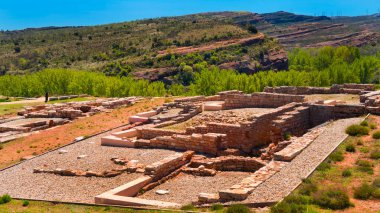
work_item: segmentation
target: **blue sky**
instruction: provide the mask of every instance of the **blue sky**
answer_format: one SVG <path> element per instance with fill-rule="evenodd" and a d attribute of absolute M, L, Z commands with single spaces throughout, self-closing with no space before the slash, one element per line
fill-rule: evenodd
<path fill-rule="evenodd" d="M 380 9 L 380 0 L 187 0 L 189 1 L 179 0 L 3 0 L 0 4 L 0 29 L 7 30 L 21 29 L 31 27 L 56 26 L 74 26 L 93 25 L 126 21 L 140 19 L 167 16 L 173 16 L 203 12 L 214 11 L 248 11 L 262 13 L 280 11 L 280 10 L 309 15 L 320 15 L 324 14 L 329 16 L 339 14 L 350 16 L 362 15 L 378 13 Z"/>

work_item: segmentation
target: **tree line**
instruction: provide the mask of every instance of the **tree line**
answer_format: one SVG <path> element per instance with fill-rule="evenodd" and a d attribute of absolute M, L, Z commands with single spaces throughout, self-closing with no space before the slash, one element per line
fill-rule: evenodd
<path fill-rule="evenodd" d="M 239 90 L 249 93 L 262 91 L 267 86 L 329 86 L 333 84 L 352 83 L 372 83 L 379 84 L 380 76 L 380 56 L 362 56 L 357 48 L 345 47 L 334 48 L 328 47 L 319 49 L 296 49 L 289 53 L 290 70 L 278 72 L 273 71 L 259 72 L 252 75 L 242 74 L 232 70 L 222 70 L 215 66 L 211 66 L 205 62 L 198 63 L 192 66 L 182 64 L 183 72 L 181 78 L 186 78 L 186 84 L 174 84 L 170 86 L 165 85 L 161 82 L 151 82 L 144 80 L 136 80 L 129 76 L 121 77 L 109 77 L 102 73 L 61 69 L 49 69 L 39 72 L 20 76 L 14 75 L 0 76 L 0 95 L 31 97 L 43 95 L 47 91 L 53 95 L 76 94 L 87 94 L 95 96 L 115 97 L 134 96 L 194 95 L 212 95 L 224 90 Z"/>

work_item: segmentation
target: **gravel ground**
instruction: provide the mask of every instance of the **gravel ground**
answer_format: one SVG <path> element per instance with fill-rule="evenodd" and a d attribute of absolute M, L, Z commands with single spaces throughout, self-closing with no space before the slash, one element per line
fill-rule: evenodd
<path fill-rule="evenodd" d="M 123 157 L 132 160 L 138 160 L 144 164 L 150 164 L 175 153 L 175 151 L 155 149 L 136 149 L 109 147 L 100 146 L 100 138 L 110 133 L 105 133 L 62 148 L 69 152 L 65 154 L 59 154 L 57 150 L 42 156 L 24 162 L 18 165 L 0 172 L 0 194 L 7 193 L 16 198 L 37 199 L 53 201 L 78 202 L 94 203 L 94 196 L 124 184 L 141 176 L 141 174 L 125 174 L 112 178 L 106 178 L 66 177 L 50 174 L 34 174 L 32 169 L 40 167 L 47 169 L 54 169 L 58 168 L 65 169 L 74 169 L 98 171 L 109 170 L 118 167 L 110 159 L 113 157 Z M 89 155 L 81 160 L 76 158 L 81 155 Z"/>
<path fill-rule="evenodd" d="M 265 182 L 257 187 L 249 197 L 243 202 L 248 203 L 278 202 L 294 190 L 302 181 L 302 179 L 307 178 L 310 173 L 314 171 L 317 166 L 334 150 L 347 135 L 345 134 L 345 130 L 349 125 L 360 123 L 364 118 L 352 118 L 350 119 L 344 119 L 336 121 L 329 125 L 323 133 L 309 146 L 302 152 L 290 163 L 278 173 L 273 176 Z"/>
<path fill-rule="evenodd" d="M 241 109 L 226 110 L 218 111 L 207 111 L 200 114 L 185 122 L 184 122 L 164 128 L 168 129 L 172 129 L 183 130 L 189 127 L 204 125 L 210 122 L 225 123 L 232 124 L 236 124 L 247 121 L 254 115 L 264 113 L 268 113 L 274 109 L 267 108 L 243 108 Z"/>
<path fill-rule="evenodd" d="M 247 172 L 220 172 L 213 177 L 205 177 L 195 176 L 188 174 L 181 173 L 180 175 L 173 179 L 164 183 L 157 187 L 145 193 L 138 197 L 144 199 L 155 200 L 178 203 L 181 204 L 187 204 L 198 201 L 198 197 L 199 193 L 216 193 L 221 190 L 229 188 L 235 184 L 239 183 L 245 178 L 252 174 Z M 155 193 L 158 190 L 167 190 L 170 192 L 165 195 L 159 195 Z"/>

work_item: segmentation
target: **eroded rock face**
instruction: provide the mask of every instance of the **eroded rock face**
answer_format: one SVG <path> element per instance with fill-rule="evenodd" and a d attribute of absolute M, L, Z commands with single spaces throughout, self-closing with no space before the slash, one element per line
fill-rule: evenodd
<path fill-rule="evenodd" d="M 165 68 L 162 68 L 152 69 L 141 71 L 136 72 L 132 73 L 135 79 L 143 79 L 151 81 L 151 82 L 156 81 L 162 81 L 166 84 L 170 84 L 172 82 L 171 81 L 170 77 L 175 75 L 178 74 L 178 69 L 176 68 L 169 67 Z"/>
<path fill-rule="evenodd" d="M 222 69 L 231 69 L 239 71 L 240 73 L 253 74 L 260 71 L 274 70 L 276 71 L 287 70 L 289 65 L 288 64 L 288 57 L 286 52 L 284 49 L 278 50 L 280 51 L 272 50 L 267 54 L 263 54 L 258 61 L 251 59 L 246 59 L 241 61 L 224 63 L 219 66 Z"/>

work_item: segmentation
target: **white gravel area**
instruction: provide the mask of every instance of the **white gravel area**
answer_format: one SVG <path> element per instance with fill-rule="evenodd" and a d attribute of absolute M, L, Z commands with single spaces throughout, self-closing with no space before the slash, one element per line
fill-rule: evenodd
<path fill-rule="evenodd" d="M 199 193 L 216 193 L 221 190 L 226 189 L 240 182 L 245 178 L 251 175 L 253 173 L 243 172 L 218 172 L 215 176 L 211 177 L 206 177 L 196 176 L 189 174 L 182 173 L 173 179 L 168 181 L 145 193 L 138 197 L 144 199 L 155 200 L 178 203 L 181 204 L 188 204 L 192 202 L 197 202 Z M 160 195 L 156 194 L 156 190 L 166 190 L 170 192 L 165 195 Z"/>
<path fill-rule="evenodd" d="M 59 150 L 51 152 L 47 154 L 24 162 L 20 164 L 0 172 L 0 195 L 8 193 L 14 198 L 37 199 L 52 201 L 79 202 L 90 203 L 94 203 L 94 197 L 99 194 L 103 193 L 135 179 L 143 174 L 125 174 L 112 178 L 65 177 L 52 174 L 34 174 L 32 169 L 37 168 L 54 169 L 58 168 L 65 169 L 71 169 L 90 170 L 99 172 L 119 167 L 109 160 L 114 157 L 122 157 L 131 160 L 139 160 L 140 163 L 146 164 L 150 164 L 176 153 L 175 151 L 158 149 L 139 149 L 123 148 L 100 146 L 100 138 L 111 133 L 108 132 L 62 148 L 68 152 L 64 154 L 59 154 Z M 76 158 L 81 155 L 88 155 L 81 160 Z"/>
<path fill-rule="evenodd" d="M 344 119 L 335 121 L 327 126 L 326 130 L 320 134 L 320 136 L 298 155 L 295 159 L 279 172 L 257 187 L 249 197 L 243 202 L 246 203 L 256 203 L 277 202 L 281 200 L 289 194 L 301 183 L 303 179 L 307 178 L 316 168 L 340 143 L 340 142 L 346 138 L 345 129 L 350 125 L 359 123 L 365 118 L 351 118 L 349 119 Z"/>

